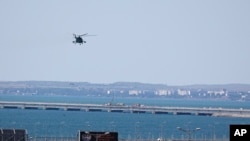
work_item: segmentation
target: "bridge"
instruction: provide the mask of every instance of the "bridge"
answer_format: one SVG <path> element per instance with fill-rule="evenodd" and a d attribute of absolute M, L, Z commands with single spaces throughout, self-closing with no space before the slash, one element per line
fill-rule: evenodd
<path fill-rule="evenodd" d="M 239 108 L 241 109 L 225 108 L 219 108 L 201 107 L 203 108 L 197 107 L 175 107 L 157 106 L 135 105 L 116 105 L 94 104 L 87 104 L 65 103 L 58 103 L 36 102 L 22 102 L 4 101 L 0 101 L 0 109 L 19 109 L 46 110 L 56 110 L 75 111 L 96 112 L 110 112 L 131 113 L 143 113 L 162 114 L 183 115 L 187 115 L 208 116 L 218 116 L 237 117 L 241 117 L 250 118 L 250 109 L 245 109 Z"/>

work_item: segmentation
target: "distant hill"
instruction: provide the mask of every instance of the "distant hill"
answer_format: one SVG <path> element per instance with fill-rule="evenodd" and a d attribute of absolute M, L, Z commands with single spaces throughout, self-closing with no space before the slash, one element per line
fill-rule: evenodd
<path fill-rule="evenodd" d="M 229 91 L 250 91 L 250 84 L 221 84 L 205 85 L 199 84 L 201 85 L 194 85 L 178 86 L 174 86 L 177 87 L 181 88 L 196 89 L 201 89 L 212 90 L 221 89 L 225 89 Z"/>
<path fill-rule="evenodd" d="M 152 84 L 148 83 L 132 82 L 118 82 L 107 84 L 103 83 L 99 83 L 79 82 L 71 82 L 51 81 L 0 81 L 0 88 L 29 88 L 33 87 L 42 88 L 48 87 L 46 88 L 70 88 L 74 87 L 91 88 L 112 88 L 123 89 L 121 88 L 130 89 L 151 89 L 149 90 L 158 89 L 201 89 L 212 90 L 225 89 L 229 91 L 242 91 L 246 92 L 250 91 L 250 84 L 218 84 L 208 85 L 202 84 L 192 85 L 174 86 L 170 86 L 162 84 Z"/>

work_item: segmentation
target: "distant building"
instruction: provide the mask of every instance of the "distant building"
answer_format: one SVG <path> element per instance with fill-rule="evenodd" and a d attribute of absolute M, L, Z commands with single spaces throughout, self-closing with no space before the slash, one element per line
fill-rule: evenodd
<path fill-rule="evenodd" d="M 142 91 L 140 90 L 129 90 L 129 95 L 137 95 L 142 94 Z"/>
<path fill-rule="evenodd" d="M 165 96 L 173 94 L 172 93 L 172 91 L 170 90 L 158 90 L 154 92 L 154 94 L 160 96 Z"/>
<path fill-rule="evenodd" d="M 177 92 L 178 95 L 182 96 L 191 95 L 191 91 L 189 90 L 184 90 L 178 89 Z"/>
<path fill-rule="evenodd" d="M 216 95 L 214 96 L 220 95 L 220 96 L 224 95 L 227 96 L 227 91 L 224 89 L 220 90 L 207 91 L 207 94 L 212 95 Z"/>

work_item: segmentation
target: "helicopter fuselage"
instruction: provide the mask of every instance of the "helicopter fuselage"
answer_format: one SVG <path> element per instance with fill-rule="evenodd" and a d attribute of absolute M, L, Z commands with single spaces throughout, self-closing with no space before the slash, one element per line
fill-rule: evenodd
<path fill-rule="evenodd" d="M 76 44 L 77 43 L 82 44 L 87 42 L 83 40 L 82 37 L 78 36 L 79 37 L 75 36 L 75 41 L 72 42 Z"/>
<path fill-rule="evenodd" d="M 87 42 L 84 40 L 83 40 L 82 36 L 86 37 L 87 36 L 97 36 L 95 35 L 88 35 L 88 33 L 84 33 L 86 34 L 79 35 L 73 34 L 75 39 L 76 40 L 72 42 L 76 44 L 77 43 L 81 45 L 82 44 Z"/>

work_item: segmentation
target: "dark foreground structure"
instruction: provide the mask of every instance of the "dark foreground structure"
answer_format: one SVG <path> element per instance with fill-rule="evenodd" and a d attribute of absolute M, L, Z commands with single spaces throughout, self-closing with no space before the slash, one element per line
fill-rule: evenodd
<path fill-rule="evenodd" d="M 23 129 L 0 129 L 0 141 L 118 141 L 118 133 L 116 132 L 96 132 L 82 131 L 78 131 L 78 133 L 76 137 L 28 137 L 28 135 L 27 130 Z"/>
<path fill-rule="evenodd" d="M 116 132 L 93 132 L 83 131 L 79 131 L 78 134 L 78 141 L 118 141 L 118 133 Z"/>
<path fill-rule="evenodd" d="M 26 130 L 22 129 L 0 129 L 0 141 L 27 141 L 28 139 L 28 135 Z"/>

